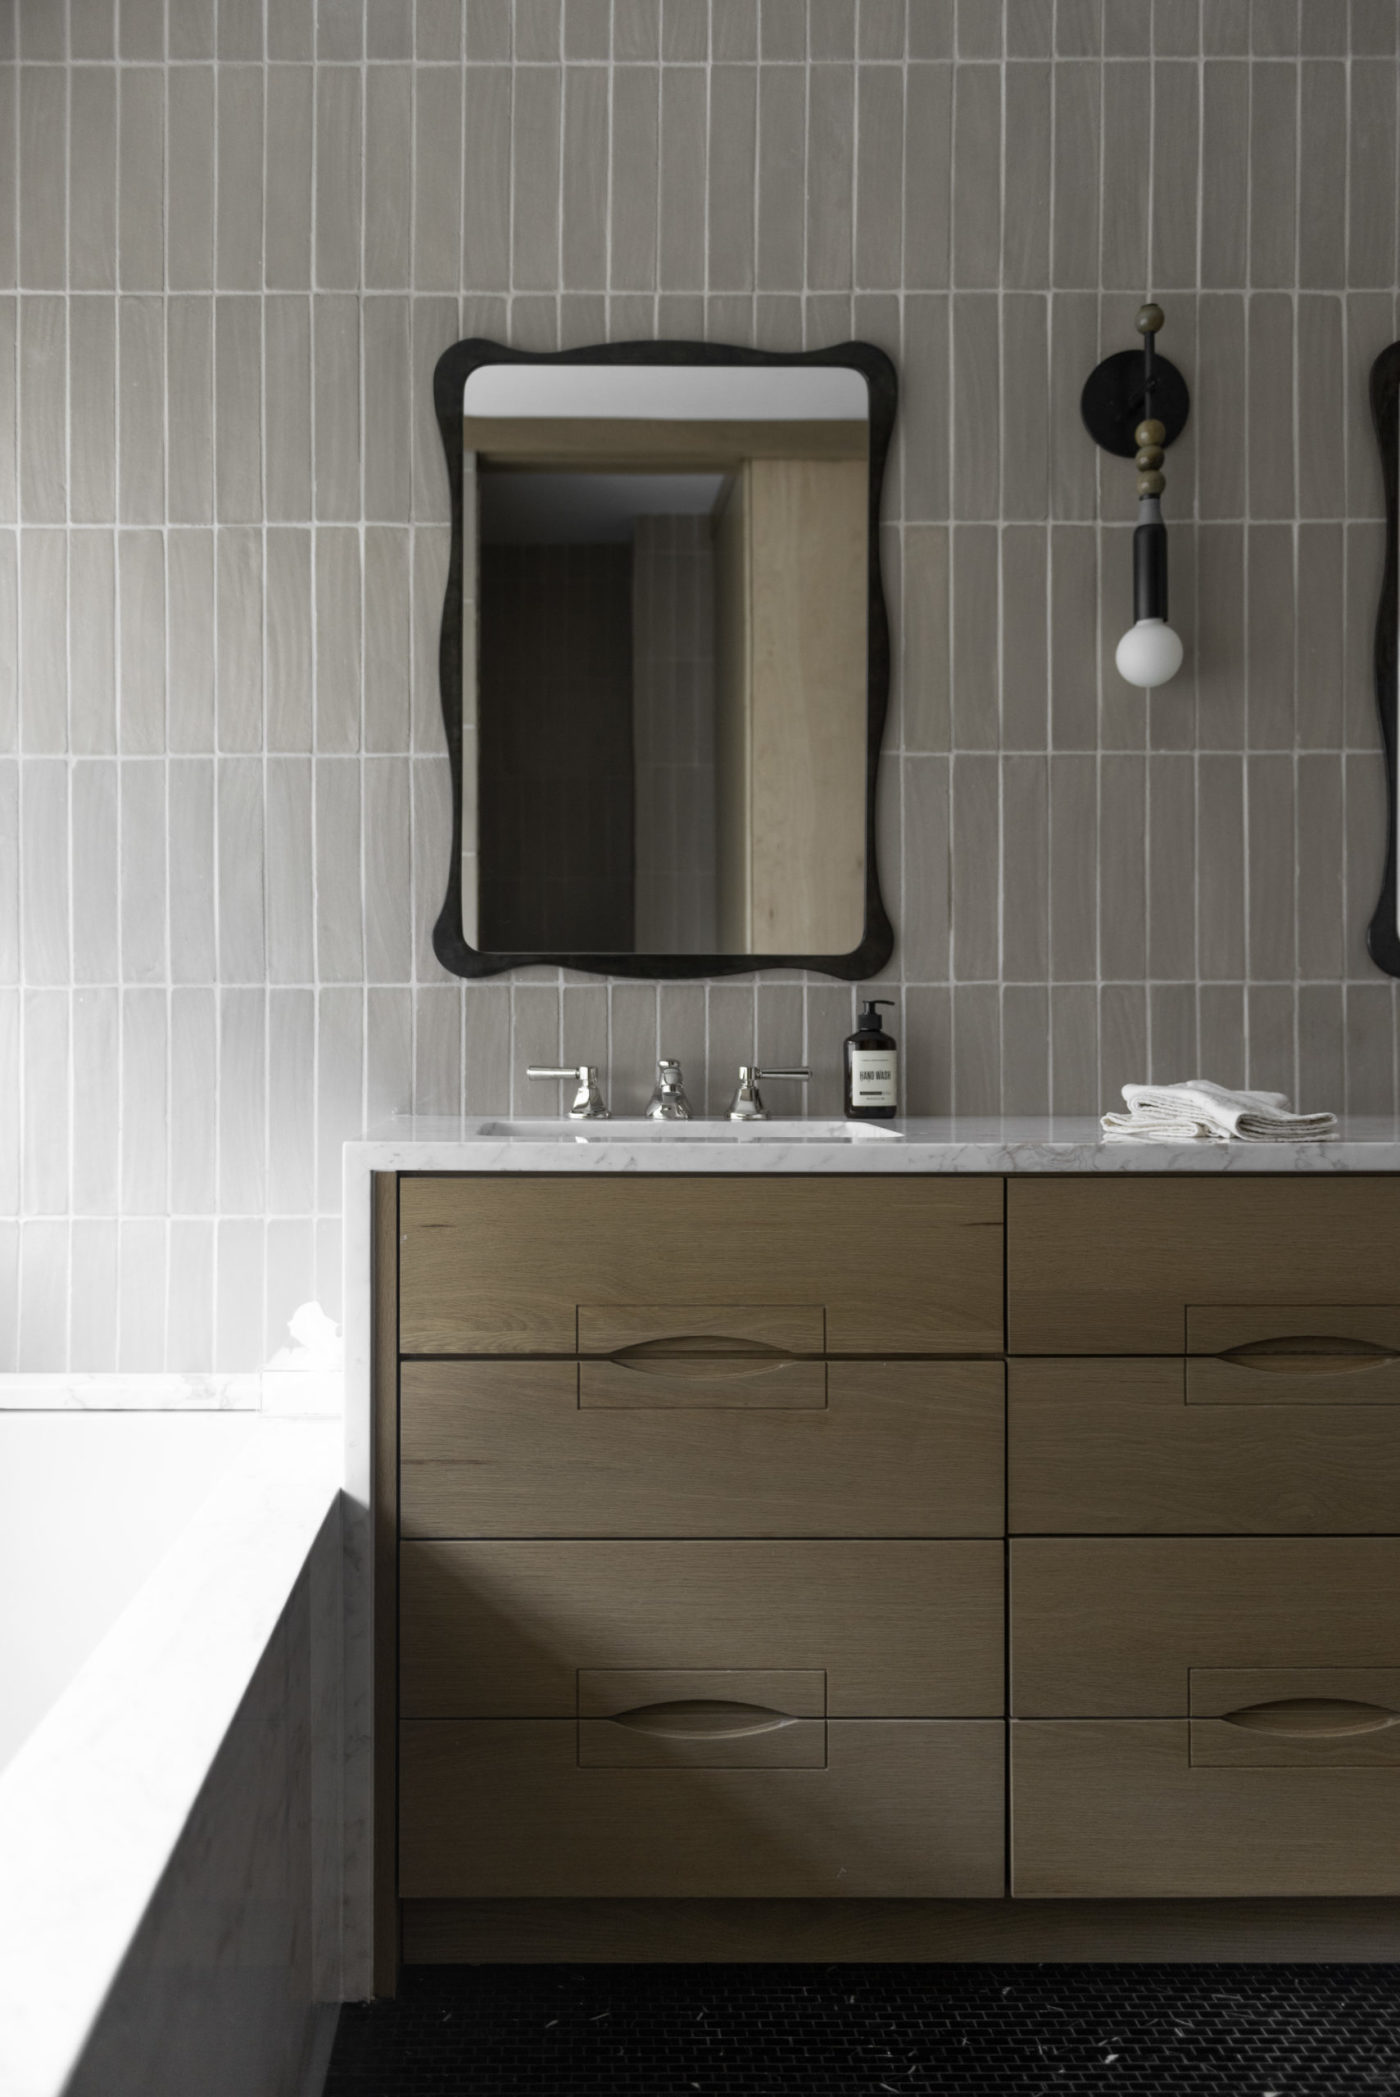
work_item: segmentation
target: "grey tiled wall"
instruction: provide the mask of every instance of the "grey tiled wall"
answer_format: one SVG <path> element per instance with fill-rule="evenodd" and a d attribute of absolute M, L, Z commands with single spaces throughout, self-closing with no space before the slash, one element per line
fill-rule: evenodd
<path fill-rule="evenodd" d="M 448 814 L 434 660 L 448 534 L 429 379 L 438 350 L 467 331 L 538 347 L 658 333 L 801 346 L 864 335 L 895 355 L 904 393 L 883 534 L 899 666 L 882 779 L 882 867 L 899 940 L 890 976 L 913 1110 L 1092 1111 L 1128 1076 L 1206 1074 L 1296 1090 L 1306 1105 L 1389 1111 L 1396 1101 L 1395 993 L 1362 949 L 1380 866 L 1382 784 L 1367 667 L 1382 536 L 1365 375 L 1397 324 L 1397 0 L 659 0 L 48 0 L 2 0 L 0 32 L 0 1030 L 0 1356 L 25 1368 L 243 1368 L 261 1361 L 304 1296 L 337 1308 L 339 1144 L 390 1110 L 552 1110 L 522 1068 L 563 1052 L 605 1063 L 615 1107 L 641 1104 L 658 1046 L 682 1056 L 692 1090 L 719 1104 L 742 1055 L 814 1061 L 813 1111 L 832 1109 L 851 991 L 819 977 L 656 987 L 540 972 L 464 989 L 437 970 L 427 939 L 445 878 Z M 1099 351 L 1123 346 L 1149 284 L 1169 313 L 1163 344 L 1193 380 L 1193 423 L 1169 459 L 1176 620 L 1188 638 L 1188 672 L 1149 703 L 1115 679 L 1111 648 L 1128 615 L 1129 467 L 1099 457 L 1078 426 L 1078 388 Z"/>

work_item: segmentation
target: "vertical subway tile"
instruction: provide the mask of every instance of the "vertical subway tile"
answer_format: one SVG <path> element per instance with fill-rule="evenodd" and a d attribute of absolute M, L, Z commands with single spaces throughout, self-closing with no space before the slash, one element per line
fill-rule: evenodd
<path fill-rule="evenodd" d="M 952 255 L 953 283 L 959 287 L 985 288 L 997 282 L 1000 251 L 1001 160 L 1001 69 L 987 64 L 959 65 L 954 76 L 953 232 Z"/>
<path fill-rule="evenodd" d="M 123 982 L 153 984 L 165 981 L 167 974 L 166 927 L 167 878 L 166 859 L 167 840 L 165 770 L 159 761 L 148 760 L 120 765 L 121 866 L 120 871 L 120 928 Z"/>
<path fill-rule="evenodd" d="M 1292 980 L 1296 972 L 1296 922 L 1294 888 L 1296 860 L 1294 767 L 1291 755 L 1251 756 L 1247 762 L 1248 830 L 1248 895 L 1249 973 L 1252 980 Z"/>
<path fill-rule="evenodd" d="M 1294 743 L 1294 608 L 1295 601 L 1293 532 L 1289 525 L 1256 525 L 1246 531 L 1247 594 L 1246 611 L 1247 649 L 1246 710 L 1248 746 L 1253 749 L 1289 749 Z"/>
<path fill-rule="evenodd" d="M 20 278 L 18 251 L 19 127 L 18 118 L 18 66 L 0 62 L 0 287 L 13 288 Z"/>
<path fill-rule="evenodd" d="M 847 289 L 853 282 L 852 176 L 854 149 L 854 68 L 833 64 L 809 69 L 807 271 L 809 289 Z M 712 167 L 717 147 L 712 135 Z"/>
<path fill-rule="evenodd" d="M 0 298 L 0 520 L 11 524 L 18 519 L 17 457 L 18 435 L 16 427 L 19 320 L 19 299 L 9 296 Z"/>
<path fill-rule="evenodd" d="M 1297 395 L 1304 407 L 1298 418 L 1298 510 L 1305 518 L 1316 519 L 1342 516 L 1345 511 L 1345 405 L 1346 373 L 1341 302 L 1335 298 L 1301 295 L 1297 302 Z"/>
<path fill-rule="evenodd" d="M 26 66 L 19 71 L 19 282 L 27 289 L 60 289 L 65 282 L 67 257 L 65 231 L 67 196 L 67 97 L 64 71 Z"/>
<path fill-rule="evenodd" d="M 1348 984 L 1346 993 L 1345 1059 L 1346 1063 L 1346 1113 L 1392 1117 L 1395 1111 L 1394 1046 L 1394 985 L 1368 982 Z"/>
<path fill-rule="evenodd" d="M 855 229 L 855 281 L 863 287 L 898 287 L 901 279 L 902 247 L 904 142 L 903 137 L 903 78 L 896 68 L 864 67 L 857 74 L 857 207 Z"/>
<path fill-rule="evenodd" d="M 361 594 L 360 547 L 357 532 L 346 529 L 318 530 L 315 541 L 316 665 L 316 748 L 321 752 L 352 751 L 361 747 Z"/>
<path fill-rule="evenodd" d="M 1297 964 L 1300 977 L 1337 979 L 1344 973 L 1344 790 L 1343 761 L 1338 753 L 1300 755 L 1297 762 L 1297 843 L 1306 854 L 1308 877 L 1297 887 Z"/>
<path fill-rule="evenodd" d="M 17 534 L 12 531 L 0 532 L 0 750 L 10 754 L 20 746 L 18 674 L 20 616 Z"/>
<path fill-rule="evenodd" d="M 1116 1104 L 1126 1083 L 1140 1082 L 1140 1074 L 1149 1066 L 1147 986 L 1136 982 L 1103 984 L 1099 994 L 1099 1098 Z"/>
<path fill-rule="evenodd" d="M 269 979 L 277 984 L 307 984 L 315 979 L 313 833 L 313 769 L 310 757 L 281 756 L 267 760 L 266 852 L 267 856 L 267 942 Z"/>
<path fill-rule="evenodd" d="M 1196 973 L 1195 883 L 1192 875 L 1196 862 L 1196 796 L 1194 760 L 1189 754 L 1160 754 L 1152 757 L 1147 776 L 1147 935 L 1144 958 L 1146 975 L 1160 979 L 1195 979 Z"/>
<path fill-rule="evenodd" d="M 311 531 L 284 528 L 268 531 L 266 626 L 267 652 L 266 728 L 268 749 L 275 751 L 310 751 L 313 745 L 313 596 Z"/>
<path fill-rule="evenodd" d="M 171 531 L 167 536 L 169 677 L 166 725 L 167 746 L 174 752 L 211 751 L 214 747 L 214 534 L 209 530 Z"/>
<path fill-rule="evenodd" d="M 998 976 L 997 888 L 991 873 L 1000 855 L 1000 823 L 997 762 L 991 755 L 968 755 L 955 758 L 952 775 L 951 890 L 952 972 L 960 982 L 991 980 Z"/>
<path fill-rule="evenodd" d="M 312 68 L 304 66 L 275 66 L 265 72 L 265 113 L 267 185 L 263 201 L 263 249 L 265 281 L 269 289 L 298 290 L 309 288 L 311 280 L 312 147 L 314 128 L 314 88 Z M 365 175 L 368 213 L 372 182 L 382 178 L 377 167 L 372 171 L 367 136 Z M 368 74 L 367 103 L 371 106 L 384 74 L 377 69 Z"/>
<path fill-rule="evenodd" d="M 1147 943 L 1146 904 L 1146 852 L 1147 820 L 1146 771 L 1143 759 L 1132 753 L 1105 753 L 1100 763 L 1099 824 L 1099 973 L 1103 978 L 1128 979 L 1140 976 Z"/>
<path fill-rule="evenodd" d="M 221 522 L 257 522 L 262 506 L 260 402 L 261 390 L 261 318 L 259 302 L 250 296 L 221 296 L 215 302 L 215 441 L 217 516 Z"/>
<path fill-rule="evenodd" d="M 1196 1042 L 1198 1030 L 1197 991 L 1194 983 L 1157 983 L 1148 985 L 1148 1074 L 1150 1082 L 1168 1084 L 1176 1082 L 1197 1070 Z"/>
<path fill-rule="evenodd" d="M 314 443 L 316 516 L 332 520 L 352 519 L 360 514 L 360 434 L 359 301 L 344 295 L 318 295 L 314 301 Z"/>
<path fill-rule="evenodd" d="M 413 146 L 413 69 L 399 66 L 374 66 L 366 75 L 364 131 L 364 282 L 367 289 L 407 288 L 412 276 Z M 454 199 L 460 184 L 460 169 L 454 174 Z M 480 169 L 481 179 L 489 179 L 489 166 Z M 454 274 L 460 259 L 454 256 Z M 273 120 L 269 103 L 269 128 Z"/>
<path fill-rule="evenodd" d="M 364 760 L 364 797 L 365 967 L 368 980 L 379 983 L 408 982 L 412 974 L 410 823 L 410 775 L 407 757 L 377 757 Z"/>
<path fill-rule="evenodd" d="M 1200 168 L 1200 72 L 1194 63 L 1158 62 L 1153 69 L 1153 158 L 1151 199 L 1153 284 L 1158 290 L 1179 286 L 1195 287 L 1199 280 L 1198 235 Z"/>
<path fill-rule="evenodd" d="M 1054 181 L 1055 213 L 1052 229 L 1052 280 L 1058 288 L 1098 287 L 1099 277 L 1100 158 L 1102 142 L 1102 119 L 1099 67 L 1085 63 L 1061 63 L 1054 69 Z"/>
<path fill-rule="evenodd" d="M 118 514 L 120 521 L 131 524 L 158 524 L 165 516 L 165 316 L 161 299 L 152 297 L 122 297 L 117 308 L 120 367 L 118 414 L 119 469 Z"/>
<path fill-rule="evenodd" d="M 212 300 L 206 297 L 171 297 L 166 301 L 167 469 L 167 513 L 171 523 L 208 523 L 213 517 L 213 363 L 214 333 Z"/>
<path fill-rule="evenodd" d="M 758 75 L 757 282 L 767 290 L 802 288 L 805 236 L 804 218 L 807 93 L 804 71 L 795 67 L 766 67 Z M 884 200 L 884 229 L 887 235 L 892 224 L 896 241 L 902 223 L 896 191 L 893 216 L 888 195 Z M 668 153 L 667 112 L 663 111 L 663 155 Z M 703 281 L 703 272 L 691 281 Z"/>
<path fill-rule="evenodd" d="M 1293 285 L 1296 277 L 1297 104 L 1298 75 L 1296 66 L 1274 62 L 1252 67 L 1250 135 L 1250 217 L 1249 240 L 1250 281 L 1256 287 Z"/>
<path fill-rule="evenodd" d="M 354 759 L 320 757 L 315 772 L 316 846 L 316 938 L 318 977 L 323 982 L 357 983 L 363 980 L 363 948 L 360 875 L 361 829 L 360 767 Z"/>
<path fill-rule="evenodd" d="M 125 66 L 120 71 L 118 134 L 119 171 L 118 254 L 121 287 L 127 291 L 157 291 L 164 287 L 164 121 L 165 83 L 161 71 L 155 67 Z"/>
<path fill-rule="evenodd" d="M 214 1347 L 216 1359 L 230 1372 L 247 1372 L 259 1367 L 264 1326 L 265 1224 L 261 1218 L 219 1217 L 215 1231 L 215 1264 Z"/>
<path fill-rule="evenodd" d="M 473 65 L 467 70 L 465 82 L 465 150 L 474 175 L 464 190 L 462 282 L 480 292 L 508 288 L 510 273 L 511 72 L 507 67 Z"/>
<path fill-rule="evenodd" d="M 998 575 L 998 534 L 995 526 L 956 526 L 951 535 L 953 748 L 969 750 L 995 749 L 1000 741 L 997 683 Z"/>
<path fill-rule="evenodd" d="M 1302 523 L 1297 528 L 1297 712 L 1301 739 L 1316 749 L 1338 750 L 1346 740 L 1344 718 L 1345 664 L 1344 634 L 1345 596 L 1343 578 L 1344 529 L 1340 524 Z"/>
<path fill-rule="evenodd" d="M 908 290 L 943 289 L 949 284 L 949 236 L 951 220 L 952 169 L 951 162 L 953 67 L 943 64 L 909 67 L 906 77 L 904 201 L 904 283 Z"/>
<path fill-rule="evenodd" d="M 1002 266 L 1004 284 L 1022 288 L 1044 288 L 1050 281 L 1052 118 L 1052 68 L 1046 64 L 1023 64 L 1005 68 L 1005 195 Z"/>
<path fill-rule="evenodd" d="M 1048 513 L 1049 477 L 1048 436 L 1049 415 L 1044 376 L 1049 371 L 1048 312 L 1044 297 L 1006 292 L 1002 301 L 1002 327 L 1005 365 L 1001 413 L 1002 488 L 1001 509 L 1004 518 L 1043 519 Z M 1039 384 L 1031 375 L 1041 375 Z"/>
<path fill-rule="evenodd" d="M 68 681 L 66 651 L 67 605 L 67 569 L 65 535 L 59 531 L 31 530 L 25 534 L 20 599 L 20 640 L 24 670 L 19 719 L 20 748 L 27 752 L 60 752 L 67 747 Z"/>
<path fill-rule="evenodd" d="M 513 171 L 513 227 L 512 282 L 517 289 L 554 290 L 560 282 L 560 139 L 561 73 L 557 67 L 539 66 L 516 71 L 512 131 Z M 633 189 L 644 220 L 654 221 L 654 76 L 651 118 L 652 172 L 649 184 L 637 167 L 628 165 L 614 185 L 614 197 L 625 202 Z M 637 116 L 633 105 L 643 105 L 641 76 L 618 75 L 615 83 L 614 136 L 629 135 Z M 624 266 L 621 282 L 632 281 Z"/>
<path fill-rule="evenodd" d="M 1347 101 L 1346 66 L 1341 63 L 1312 62 L 1301 67 L 1299 161 L 1306 174 L 1299 191 L 1298 277 L 1301 286 L 1320 289 L 1341 287 L 1345 280 L 1346 259 Z"/>
<path fill-rule="evenodd" d="M 63 1214 L 69 1206 L 69 1161 L 71 1134 L 66 1110 L 69 1090 L 69 998 L 65 989 L 29 989 L 22 993 L 23 1078 L 25 1110 L 21 1134 L 20 1209 L 30 1214 Z"/>
<path fill-rule="evenodd" d="M 264 919 L 264 807 L 261 757 L 248 756 L 221 757 L 216 776 L 218 853 L 217 894 L 220 980 L 225 983 L 256 983 L 266 978 Z"/>
<path fill-rule="evenodd" d="M 51 297 L 26 297 L 19 302 L 19 364 L 22 411 L 19 418 L 19 485 L 21 518 L 28 523 L 60 523 L 66 516 L 68 457 L 65 386 L 67 338 L 65 301 Z"/>
<path fill-rule="evenodd" d="M 998 1111 L 1010 1114 L 1046 1114 L 1050 1106 L 1050 1078 L 1049 989 L 1045 984 L 1009 984 L 1003 989 L 1001 1021 L 1002 1064 Z"/>
<path fill-rule="evenodd" d="M 907 758 L 904 767 L 905 822 L 903 833 L 901 948 L 905 978 L 918 981 L 943 980 L 950 972 L 950 771 L 945 757 Z"/>
<path fill-rule="evenodd" d="M 168 1301 L 167 1360 L 192 1374 L 214 1368 L 213 1330 L 215 1226 L 210 1217 L 175 1216 L 170 1220 L 168 1240 Z"/>
<path fill-rule="evenodd" d="M 310 298 L 302 296 L 270 296 L 263 301 L 264 349 L 263 411 L 265 420 L 265 513 L 270 522 L 309 520 L 313 512 L 312 477 L 312 339 Z"/>
<path fill-rule="evenodd" d="M 1396 196 L 1397 88 L 1395 61 L 1353 57 L 1349 69 L 1350 89 L 1348 139 L 1350 149 L 1347 282 L 1355 287 L 1391 286 L 1395 283 L 1397 204 Z"/>
<path fill-rule="evenodd" d="M 268 1201 L 272 1214 L 293 1215 L 311 1213 L 315 1208 L 315 993 L 308 989 L 278 989 L 268 993 Z"/>
<path fill-rule="evenodd" d="M 1123 287 L 1136 292 L 1143 286 L 1147 255 L 1149 162 L 1142 149 L 1142 112 L 1150 106 L 1150 67 L 1132 60 L 1103 69 L 1103 98 L 1101 271 L 1104 287 Z"/>
<path fill-rule="evenodd" d="M 116 748 L 115 701 L 115 546 L 109 532 L 83 532 L 72 535 L 69 547 L 69 633 L 70 705 L 69 738 L 73 752 L 109 752 Z"/>
<path fill-rule="evenodd" d="M 217 633 L 216 670 L 218 745 L 221 752 L 254 751 L 263 748 L 263 628 L 261 532 L 251 527 L 228 527 L 217 533 L 216 552 Z"/>
<path fill-rule="evenodd" d="M 1004 980 L 1043 984 L 1049 976 L 1049 762 L 1043 755 L 1006 757 L 1002 766 L 1003 829 L 1002 834 L 1002 940 L 1001 973 Z"/>
<path fill-rule="evenodd" d="M 259 985 L 222 988 L 218 1000 L 219 1047 L 218 1200 L 222 1213 L 259 1213 L 266 1205 L 265 1153 L 267 1136 L 266 1097 L 266 989 Z"/>
<path fill-rule="evenodd" d="M 155 530 L 122 532 L 117 541 L 118 612 L 120 640 L 119 663 L 119 741 L 124 755 L 156 755 L 166 747 L 165 709 L 166 691 L 166 599 L 163 536 Z"/>
<path fill-rule="evenodd" d="M 699 68 L 673 67 L 661 71 L 658 169 L 657 282 L 674 290 L 702 288 L 704 281 L 705 205 L 705 76 Z M 767 231 L 759 224 L 759 280 L 792 283 L 794 273 L 775 256 L 772 214 Z M 779 256 L 786 253 L 780 234 L 787 229 L 799 244 L 801 239 L 801 209 L 790 181 L 779 185 Z M 566 246 L 563 258 L 564 282 L 585 281 L 571 265 Z M 802 102 L 800 84 L 796 97 L 796 139 L 801 138 Z M 765 195 L 772 196 L 759 175 L 760 213 Z M 573 231 L 566 202 L 565 242 Z M 770 133 L 765 139 L 765 150 L 771 151 L 774 143 Z M 794 133 L 778 142 L 791 148 Z M 766 77 L 787 82 L 787 72 Z M 760 114 L 760 137 L 768 119 Z M 782 165 L 789 170 L 794 162 L 785 157 Z"/>
<path fill-rule="evenodd" d="M 117 72 L 109 67 L 73 67 L 70 78 L 70 161 L 68 282 L 72 290 L 111 292 L 116 287 L 117 105 Z"/>
<path fill-rule="evenodd" d="M 215 771 L 212 757 L 173 757 L 168 764 L 169 964 L 172 983 L 198 985 L 211 983 L 218 974 L 215 923 Z"/>
<path fill-rule="evenodd" d="M 726 65 L 712 68 L 710 91 L 708 230 L 709 286 L 716 290 L 746 290 L 754 283 L 754 173 L 756 161 L 756 74 L 752 68 Z M 809 201 L 809 251 L 810 255 L 812 208 Z M 847 241 L 849 236 L 849 197 L 847 201 Z M 847 157 L 847 189 L 850 179 Z"/>
<path fill-rule="evenodd" d="M 1001 1044 L 1000 1029 L 1000 993 L 996 983 L 957 984 L 952 993 L 952 1111 L 957 1115 L 977 1116 L 996 1112 L 1000 1083 Z"/>
<path fill-rule="evenodd" d="M 414 127 L 414 285 L 420 290 L 456 289 L 460 257 L 460 208 L 462 188 L 462 89 L 459 74 L 450 70 L 418 69 L 415 86 Z"/>
<path fill-rule="evenodd" d="M 607 182 L 609 107 L 607 72 L 595 67 L 566 67 L 563 78 L 563 153 L 560 260 L 563 285 L 589 288 L 603 285 L 607 274 Z M 498 125 L 505 166 L 509 165 L 508 105 L 502 94 Z M 699 188 L 689 200 L 691 210 L 703 220 L 703 139 L 701 135 Z M 477 239 L 489 254 L 495 237 L 489 199 L 483 208 L 489 217 Z M 480 199 L 468 205 L 469 213 L 481 217 L 484 203 Z M 668 126 L 664 134 L 673 154 L 680 150 Z M 678 83 L 670 91 L 679 102 L 682 90 Z M 497 198 L 494 216 L 502 216 L 503 207 Z M 489 275 L 475 280 L 489 284 L 497 280 Z M 468 95 L 472 95 L 472 78 L 469 74 Z"/>
<path fill-rule="evenodd" d="M 166 1181 L 169 1133 L 166 1098 L 168 1045 L 165 992 L 154 988 L 125 988 L 121 1000 L 122 1056 L 120 1138 L 121 1207 L 124 1215 L 163 1215 L 168 1201 Z"/>
<path fill-rule="evenodd" d="M 365 533 L 364 559 L 365 637 L 364 684 L 364 746 L 369 751 L 405 751 L 410 747 L 409 698 L 411 654 L 411 578 L 409 533 L 403 529 L 368 527 Z"/>
<path fill-rule="evenodd" d="M 1246 283 L 1247 257 L 1250 68 L 1245 64 L 1217 63 L 1202 70 L 1201 286 L 1232 289 Z"/>
<path fill-rule="evenodd" d="M 359 282 L 361 109 L 359 73 L 345 66 L 319 68 L 316 83 L 316 183 L 315 222 L 317 282 L 324 289 L 353 289 Z"/>
<path fill-rule="evenodd" d="M 223 65 L 218 70 L 218 148 L 215 283 L 220 290 L 255 290 L 261 288 L 263 273 L 263 69 L 255 67 Z"/>
<path fill-rule="evenodd" d="M 999 302 L 995 293 L 955 293 L 952 302 L 953 416 L 954 432 L 953 481 L 954 515 L 960 519 L 989 519 L 997 516 L 999 497 L 999 433 L 1000 383 Z"/>
<path fill-rule="evenodd" d="M 121 892 L 118 853 L 118 766 L 109 759 L 75 761 L 71 775 L 72 843 L 71 884 L 73 920 L 72 977 L 77 984 L 114 984 L 121 974 L 118 911 Z"/>

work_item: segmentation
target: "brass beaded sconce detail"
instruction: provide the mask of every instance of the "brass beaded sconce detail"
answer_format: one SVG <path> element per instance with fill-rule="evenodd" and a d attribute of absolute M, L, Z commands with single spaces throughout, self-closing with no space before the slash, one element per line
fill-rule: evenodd
<path fill-rule="evenodd" d="M 1167 683 L 1181 667 L 1183 644 L 1168 623 L 1168 563 L 1166 527 L 1161 514 L 1166 449 L 1179 434 L 1189 415 L 1189 390 L 1178 369 L 1156 351 L 1156 337 L 1166 320 L 1161 306 L 1148 301 L 1135 318 L 1143 349 L 1119 352 L 1100 363 L 1087 379 L 1081 398 L 1081 413 L 1087 430 L 1101 446 L 1116 456 L 1133 457 L 1137 471 L 1138 521 L 1133 537 L 1134 623 L 1118 644 L 1115 661 L 1120 674 L 1130 683 L 1148 689 Z"/>

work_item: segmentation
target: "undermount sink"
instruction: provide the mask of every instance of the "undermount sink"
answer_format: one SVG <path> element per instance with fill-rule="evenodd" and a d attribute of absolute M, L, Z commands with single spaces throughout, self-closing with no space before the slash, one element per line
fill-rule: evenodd
<path fill-rule="evenodd" d="M 619 1117 L 604 1121 L 539 1118 L 485 1119 L 472 1131 L 478 1138 L 544 1142 L 571 1140 L 587 1142 L 813 1142 L 836 1143 L 901 1140 L 899 1131 L 881 1123 L 814 1119 L 777 1118 L 740 1122 L 724 1119 L 673 1121 Z"/>

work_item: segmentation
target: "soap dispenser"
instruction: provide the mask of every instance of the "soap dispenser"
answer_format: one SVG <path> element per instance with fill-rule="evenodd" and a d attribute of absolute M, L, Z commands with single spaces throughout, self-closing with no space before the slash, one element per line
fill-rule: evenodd
<path fill-rule="evenodd" d="M 895 1039 L 881 1029 L 877 1007 L 893 1005 L 894 1000 L 867 1000 L 860 1012 L 856 1032 L 846 1039 L 844 1110 L 849 1119 L 890 1119 L 898 1113 L 898 1053 Z"/>

